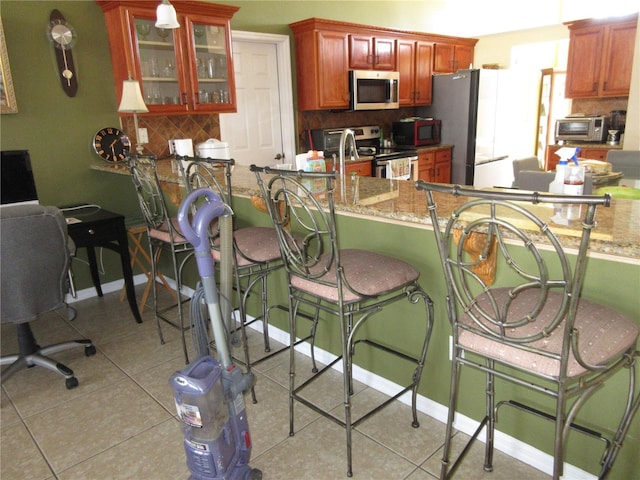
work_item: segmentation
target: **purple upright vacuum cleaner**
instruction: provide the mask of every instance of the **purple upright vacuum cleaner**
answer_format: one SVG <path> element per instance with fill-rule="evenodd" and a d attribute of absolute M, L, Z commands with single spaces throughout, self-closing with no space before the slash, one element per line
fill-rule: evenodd
<path fill-rule="evenodd" d="M 178 414 L 183 423 L 184 443 L 188 467 L 191 473 L 190 480 L 259 480 L 263 477 L 261 471 L 250 467 L 251 441 L 243 394 L 254 385 L 254 376 L 244 373 L 232 363 L 223 316 L 231 313 L 230 308 L 221 309 L 209 237 L 210 225 L 217 218 L 220 226 L 221 270 L 221 284 L 230 285 L 231 265 L 233 251 L 232 212 L 211 189 L 200 189 L 192 192 L 186 197 L 179 208 L 178 221 L 184 236 L 194 247 L 196 260 L 217 352 L 217 359 L 204 353 L 184 369 L 174 373 L 169 382 L 173 390 Z"/>

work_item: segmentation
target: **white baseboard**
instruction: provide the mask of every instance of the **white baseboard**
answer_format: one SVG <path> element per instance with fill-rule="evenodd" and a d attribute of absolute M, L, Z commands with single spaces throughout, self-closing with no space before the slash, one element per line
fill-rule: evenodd
<path fill-rule="evenodd" d="M 75 298 L 69 294 L 66 295 L 65 300 L 66 303 L 71 304 L 83 300 L 97 296 L 94 286 L 80 290 L 77 290 Z M 101 287 L 103 294 L 111 293 L 122 289 L 124 285 L 124 280 L 121 279 L 101 284 Z M 144 274 L 138 274 L 133 277 L 134 285 L 138 285 L 146 283 L 148 277 Z M 191 297 L 195 291 L 191 288 L 183 285 L 182 291 L 185 296 Z M 174 281 L 171 278 L 165 277 L 170 286 L 175 289 L 176 285 Z"/>

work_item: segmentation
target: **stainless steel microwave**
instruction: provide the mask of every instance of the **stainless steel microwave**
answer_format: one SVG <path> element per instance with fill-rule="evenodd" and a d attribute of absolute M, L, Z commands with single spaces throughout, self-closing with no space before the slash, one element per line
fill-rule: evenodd
<path fill-rule="evenodd" d="M 575 117 L 568 117 L 556 120 L 555 131 L 555 141 L 590 142 L 605 143 L 608 127 L 608 119 L 604 116 L 577 116 Z"/>
<path fill-rule="evenodd" d="M 350 109 L 355 110 L 374 110 L 399 109 L 399 100 L 398 96 L 399 88 L 399 72 L 395 71 L 355 70 L 349 70 Z"/>

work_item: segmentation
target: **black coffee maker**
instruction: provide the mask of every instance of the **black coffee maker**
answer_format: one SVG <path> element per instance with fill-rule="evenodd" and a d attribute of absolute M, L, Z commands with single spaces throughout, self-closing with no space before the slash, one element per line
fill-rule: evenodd
<path fill-rule="evenodd" d="M 608 132 L 607 143 L 613 145 L 617 145 L 621 143 L 622 135 L 624 134 L 626 121 L 626 110 L 615 110 L 610 113 L 609 131 Z"/>

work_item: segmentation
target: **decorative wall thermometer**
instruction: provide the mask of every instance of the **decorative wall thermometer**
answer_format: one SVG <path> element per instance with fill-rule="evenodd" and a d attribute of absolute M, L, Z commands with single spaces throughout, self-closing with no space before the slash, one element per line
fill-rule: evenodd
<path fill-rule="evenodd" d="M 73 97 L 76 95 L 78 84 L 71 48 L 75 45 L 77 38 L 74 28 L 68 23 L 60 12 L 55 9 L 51 11 L 47 33 L 49 40 L 54 46 L 62 88 L 68 96 Z"/>

